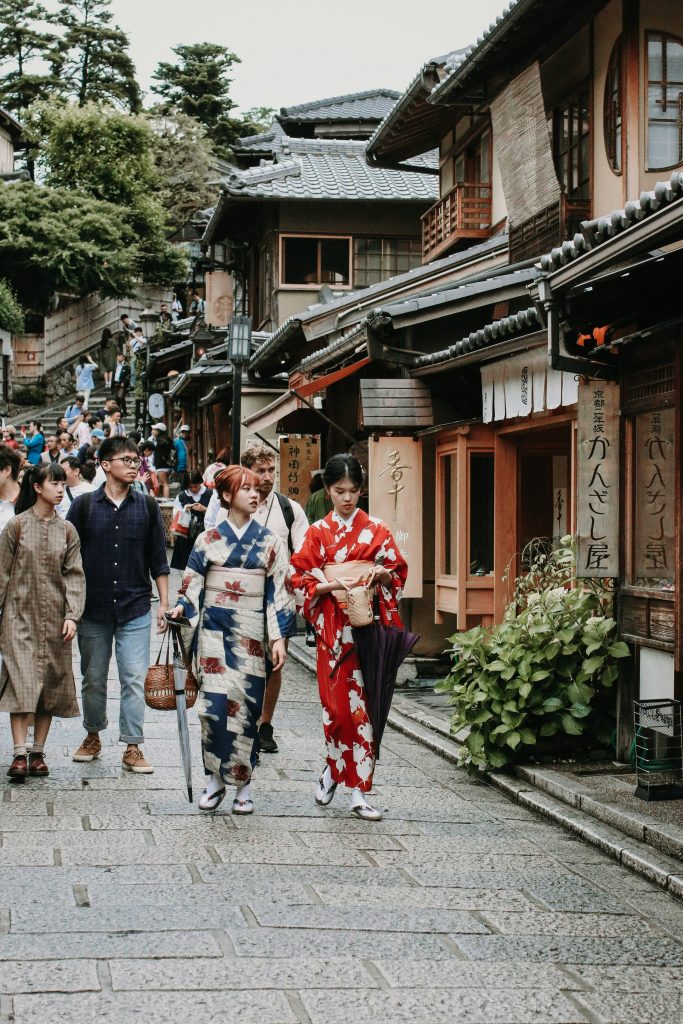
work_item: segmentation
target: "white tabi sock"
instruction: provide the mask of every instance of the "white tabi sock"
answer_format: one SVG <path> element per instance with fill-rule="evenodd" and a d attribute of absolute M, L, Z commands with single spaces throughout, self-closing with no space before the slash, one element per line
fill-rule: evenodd
<path fill-rule="evenodd" d="M 250 783 L 246 783 L 241 786 L 237 787 L 235 799 L 239 801 L 245 801 L 250 800 Z"/>
<path fill-rule="evenodd" d="M 350 801 L 350 807 L 353 808 L 359 805 L 367 802 L 365 794 L 358 788 L 354 788 L 352 791 Z"/>
<path fill-rule="evenodd" d="M 324 769 L 322 777 L 323 785 L 326 790 L 329 790 L 333 780 L 332 779 L 331 770 L 329 764 Z"/>
<path fill-rule="evenodd" d="M 225 788 L 225 784 L 220 774 L 212 774 L 209 778 L 206 788 L 207 796 L 212 796 L 221 789 Z"/>

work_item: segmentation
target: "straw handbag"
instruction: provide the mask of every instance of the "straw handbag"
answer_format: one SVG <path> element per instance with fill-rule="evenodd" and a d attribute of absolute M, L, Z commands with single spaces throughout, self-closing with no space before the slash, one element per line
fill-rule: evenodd
<path fill-rule="evenodd" d="M 171 632 L 169 628 L 165 638 L 162 642 L 155 663 L 149 667 L 145 678 L 144 689 L 145 702 L 147 706 L 155 710 L 176 710 L 176 703 L 174 677 L 174 666 L 170 659 L 170 644 Z M 186 704 L 188 709 L 194 706 L 197 698 L 199 688 L 196 678 L 189 668 L 186 677 L 185 688 Z M 179 635 L 180 646 L 184 663 L 188 664 L 187 653 L 181 637 Z M 160 662 L 165 645 L 165 662 Z"/>
<path fill-rule="evenodd" d="M 371 625 L 374 619 L 374 570 L 365 584 L 353 587 L 347 585 L 343 578 L 339 580 L 346 591 L 346 609 L 350 625 L 355 628 Z"/>

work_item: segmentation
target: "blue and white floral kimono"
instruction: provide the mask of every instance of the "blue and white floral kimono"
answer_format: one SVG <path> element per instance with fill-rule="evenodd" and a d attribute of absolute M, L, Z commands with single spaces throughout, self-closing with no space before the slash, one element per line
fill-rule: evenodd
<path fill-rule="evenodd" d="M 288 637 L 296 631 L 295 603 L 288 577 L 288 557 L 281 539 L 252 519 L 243 530 L 235 530 L 228 520 L 200 534 L 189 557 L 178 599 L 193 627 L 192 636 L 196 633 L 198 672 L 200 691 L 196 705 L 201 723 L 204 767 L 207 774 L 219 774 L 227 784 L 241 785 L 249 781 L 256 759 L 257 722 L 261 716 L 266 680 L 266 653 L 273 641 Z"/>

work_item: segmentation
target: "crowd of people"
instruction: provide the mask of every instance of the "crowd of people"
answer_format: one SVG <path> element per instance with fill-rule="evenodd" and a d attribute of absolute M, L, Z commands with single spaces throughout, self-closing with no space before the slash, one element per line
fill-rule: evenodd
<path fill-rule="evenodd" d="M 248 446 L 236 467 L 224 449 L 204 472 L 190 471 L 183 427 L 173 439 L 162 422 L 155 423 L 149 440 L 121 430 L 120 406 L 113 400 L 89 416 L 81 394 L 46 439 L 39 423 L 32 423 L 26 438 L 41 438 L 40 444 L 22 445 L 10 434 L 0 446 L 0 650 L 0 711 L 9 712 L 14 751 L 8 774 L 12 780 L 49 774 L 44 750 L 52 716 L 73 717 L 79 714 L 70 647 L 77 636 L 80 658 L 82 711 L 85 737 L 72 756 L 77 763 L 99 758 L 107 719 L 107 678 L 112 653 L 116 658 L 121 690 L 119 725 L 123 769 L 139 774 L 155 771 L 144 753 L 144 681 L 149 663 L 152 626 L 164 634 L 169 617 L 181 619 L 189 648 L 194 652 L 200 690 L 197 707 L 202 728 L 202 750 L 207 783 L 198 806 L 213 812 L 234 785 L 233 814 L 252 814 L 251 777 L 261 754 L 279 750 L 272 727 L 290 638 L 297 632 L 297 607 L 308 623 L 309 642 L 317 647 L 318 680 L 327 756 L 314 796 L 320 806 L 329 806 L 339 785 L 349 788 L 351 813 L 373 821 L 382 814 L 368 803 L 375 763 L 375 743 L 344 597 L 346 588 L 373 578 L 382 623 L 401 626 L 396 605 L 408 570 L 388 528 L 358 507 L 363 487 L 363 469 L 348 453 L 330 458 L 314 487 L 306 510 L 276 490 L 273 450 L 263 444 Z M 157 496 L 166 497 L 173 473 L 183 476 L 170 525 L 176 539 L 168 565 L 166 532 Z M 25 593 L 38 583 L 49 602 L 25 602 Z"/>

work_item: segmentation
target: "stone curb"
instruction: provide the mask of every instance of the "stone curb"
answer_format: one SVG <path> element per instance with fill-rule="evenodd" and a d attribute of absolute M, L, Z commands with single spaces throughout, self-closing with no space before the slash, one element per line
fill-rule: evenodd
<path fill-rule="evenodd" d="M 526 773 L 524 780 L 499 773 L 486 773 L 485 777 L 490 784 L 514 802 L 557 824 L 581 838 L 633 872 L 653 883 L 674 897 L 683 901 L 683 863 L 648 844 L 651 826 L 643 827 L 643 836 L 648 842 L 641 842 L 611 824 L 596 820 L 593 815 L 547 792 L 541 791 L 535 779 L 543 772 L 528 768 L 519 768 L 518 773 Z M 410 708 L 408 713 L 404 701 L 398 700 L 389 715 L 388 725 L 431 750 L 452 764 L 457 764 L 461 744 L 454 738 L 446 735 L 442 723 L 439 730 L 434 729 L 429 721 L 432 717 Z M 315 674 L 315 660 L 291 644 L 290 655 L 303 666 Z M 589 798 L 588 806 L 598 802 Z M 615 811 L 617 819 L 621 812 Z"/>
<path fill-rule="evenodd" d="M 589 789 L 576 780 L 568 778 L 561 773 L 532 766 L 519 766 L 514 770 L 518 778 L 529 783 L 536 789 L 549 794 L 569 806 L 582 811 L 601 822 L 616 829 L 631 838 L 653 847 L 663 854 L 683 861 L 683 838 L 679 829 L 673 827 L 669 829 L 667 825 L 647 815 L 645 804 L 642 815 L 620 808 L 609 802 L 595 797 Z"/>

